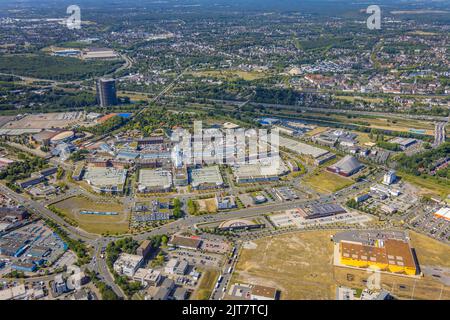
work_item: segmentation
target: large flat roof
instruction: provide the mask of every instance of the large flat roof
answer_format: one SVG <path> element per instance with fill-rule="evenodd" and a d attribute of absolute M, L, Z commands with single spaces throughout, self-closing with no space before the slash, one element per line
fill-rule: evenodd
<path fill-rule="evenodd" d="M 189 237 L 185 237 L 177 236 L 176 235 L 172 237 L 168 244 L 174 246 L 183 247 L 187 247 L 191 248 L 196 249 L 200 246 L 201 242 L 201 240 L 199 239 Z"/>
<path fill-rule="evenodd" d="M 280 136 L 279 139 L 280 146 L 286 148 L 299 154 L 308 155 L 317 158 L 323 155 L 328 153 L 328 151 L 324 149 L 319 148 L 291 139 L 290 139 Z"/>
<path fill-rule="evenodd" d="M 341 255 L 346 258 L 350 258 L 356 260 L 366 261 L 374 263 L 381 263 L 391 265 L 395 265 L 403 267 L 415 267 L 415 263 L 408 243 L 403 241 L 392 239 L 386 239 L 388 240 L 378 241 L 374 246 L 360 243 L 341 241 Z"/>
<path fill-rule="evenodd" d="M 405 147 L 406 146 L 413 144 L 417 142 L 417 139 L 409 138 L 399 137 L 397 137 L 392 139 L 388 142 L 398 144 Z"/>
<path fill-rule="evenodd" d="M 260 163 L 250 164 L 245 164 L 237 166 L 233 169 L 235 177 L 259 177 L 276 176 L 280 175 L 284 173 L 287 168 L 281 160 L 279 166 L 275 165 L 265 165 Z"/>
<path fill-rule="evenodd" d="M 254 285 L 251 291 L 252 295 L 274 299 L 275 299 L 276 295 L 277 289 L 270 287 L 263 286 L 259 285 Z"/>
<path fill-rule="evenodd" d="M 219 167 L 217 166 L 208 166 L 210 167 L 205 167 L 197 169 L 192 169 L 190 174 L 192 187 L 193 186 L 198 186 L 204 184 L 211 184 L 222 185 L 223 183 L 223 179 L 220 173 Z"/>
<path fill-rule="evenodd" d="M 145 187 L 159 187 L 170 188 L 172 184 L 172 176 L 171 171 L 155 169 L 157 170 L 147 169 L 141 169 L 139 172 L 139 185 Z"/>
<path fill-rule="evenodd" d="M 88 181 L 93 185 L 100 186 L 114 186 L 123 185 L 125 182 L 127 174 L 127 170 L 123 169 L 96 167 L 88 167 L 85 174 L 84 179 Z"/>

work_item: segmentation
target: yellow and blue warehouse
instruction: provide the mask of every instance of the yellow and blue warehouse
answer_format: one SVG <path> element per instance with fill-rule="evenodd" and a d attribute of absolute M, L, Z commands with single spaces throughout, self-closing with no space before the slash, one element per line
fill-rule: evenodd
<path fill-rule="evenodd" d="M 389 239 L 387 240 L 377 240 L 370 244 L 365 244 L 357 242 L 346 241 L 342 240 L 339 244 L 340 260 L 340 264 L 354 267 L 367 268 L 376 268 L 382 271 L 386 271 L 394 273 L 401 273 L 409 275 L 417 275 L 417 266 L 408 242 L 399 240 Z"/>

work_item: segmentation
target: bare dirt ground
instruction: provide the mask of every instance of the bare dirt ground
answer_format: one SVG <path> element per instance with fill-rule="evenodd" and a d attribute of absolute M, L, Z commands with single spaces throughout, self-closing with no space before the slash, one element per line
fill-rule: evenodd
<path fill-rule="evenodd" d="M 341 285 L 356 288 L 365 288 L 367 279 L 369 275 L 365 270 L 358 270 L 342 267 L 334 267 L 332 262 L 333 258 L 333 243 L 329 238 L 337 231 L 313 231 L 255 240 L 249 245 L 244 246 L 231 283 L 237 282 L 262 285 L 274 287 L 281 291 L 281 299 L 285 300 L 298 299 L 335 299 L 335 292 L 336 286 Z M 388 290 L 401 299 L 450 299 L 450 288 L 446 283 L 446 271 L 450 266 L 450 246 L 416 233 L 410 233 L 412 246 L 417 252 L 419 263 L 426 271 L 424 277 L 417 279 L 399 275 L 382 274 L 381 279 L 382 287 Z"/>

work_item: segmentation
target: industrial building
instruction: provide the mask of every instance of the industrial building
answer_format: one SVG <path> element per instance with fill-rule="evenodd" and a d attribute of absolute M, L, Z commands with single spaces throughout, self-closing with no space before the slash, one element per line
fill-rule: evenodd
<path fill-rule="evenodd" d="M 258 285 L 245 284 L 241 283 L 236 283 L 231 286 L 229 293 L 233 299 L 242 300 L 274 300 L 278 299 L 278 291 L 276 288 Z"/>
<path fill-rule="evenodd" d="M 58 169 L 57 167 L 53 167 L 45 169 L 41 171 L 40 170 L 40 174 L 45 177 L 47 177 L 51 175 L 56 174 L 56 173 Z"/>
<path fill-rule="evenodd" d="M 323 164 L 331 160 L 336 158 L 336 155 L 333 153 L 329 152 L 327 153 L 316 158 L 315 157 L 314 164 L 318 166 Z"/>
<path fill-rule="evenodd" d="M 279 187 L 273 189 L 274 193 L 280 201 L 290 201 L 294 199 L 298 199 L 299 198 L 298 196 L 291 188 L 287 187 Z"/>
<path fill-rule="evenodd" d="M 117 105 L 118 102 L 116 88 L 116 81 L 113 79 L 98 79 L 96 83 L 97 95 L 97 100 L 100 106 L 104 108 L 109 107 L 107 106 Z"/>
<path fill-rule="evenodd" d="M 154 137 L 148 137 L 140 139 L 137 142 L 138 146 L 142 146 L 159 144 L 163 144 L 164 142 L 164 137 L 162 136 L 156 136 Z"/>
<path fill-rule="evenodd" d="M 357 159 L 352 156 L 345 156 L 345 157 L 336 163 L 328 167 L 327 170 L 331 172 L 336 173 L 343 176 L 348 177 L 353 175 L 359 171 L 363 168 L 363 166 Z"/>
<path fill-rule="evenodd" d="M 41 175 L 38 175 L 21 181 L 16 182 L 16 183 L 19 187 L 23 189 L 36 185 L 45 181 L 47 181 L 46 180 L 45 176 Z"/>
<path fill-rule="evenodd" d="M 14 262 L 11 266 L 12 271 L 13 270 L 25 272 L 33 272 L 37 270 L 37 265 L 33 263 L 26 261 L 16 261 L 18 262 Z"/>
<path fill-rule="evenodd" d="M 172 296 L 173 298 L 173 300 L 186 300 L 188 296 L 188 290 L 185 288 L 181 287 L 177 287 L 174 292 Z"/>
<path fill-rule="evenodd" d="M 386 271 L 394 273 L 401 273 L 409 275 L 417 275 L 417 269 L 416 262 L 408 242 L 395 239 L 374 239 L 369 245 L 361 242 L 343 240 L 339 242 L 339 262 L 343 265 L 362 268 L 376 268 L 381 271 Z"/>
<path fill-rule="evenodd" d="M 365 201 L 365 200 L 369 199 L 370 195 L 367 193 L 366 193 L 359 195 L 355 196 L 354 201 L 355 199 L 356 203 L 360 203 Z"/>
<path fill-rule="evenodd" d="M 142 193 L 155 192 L 167 192 L 171 190 L 173 185 L 172 180 L 172 174 L 169 170 L 153 169 L 139 169 L 138 191 Z"/>
<path fill-rule="evenodd" d="M 191 184 L 194 189 L 199 190 L 218 188 L 223 188 L 224 182 L 218 166 L 211 166 L 195 169 L 190 169 L 190 180 Z"/>
<path fill-rule="evenodd" d="M 261 163 L 249 164 L 238 165 L 233 168 L 233 173 L 237 183 L 249 183 L 262 182 L 277 181 L 279 180 L 279 176 L 288 173 L 288 169 L 281 160 L 278 167 L 276 164 L 270 165 L 266 165 Z"/>
<path fill-rule="evenodd" d="M 49 129 L 51 130 L 44 130 L 31 136 L 32 141 L 39 143 L 40 145 L 44 145 L 46 146 L 50 145 L 50 140 L 57 135 L 62 131 L 54 129 Z"/>
<path fill-rule="evenodd" d="M 180 186 L 178 187 L 187 186 L 189 182 L 187 169 L 186 167 L 183 167 L 179 168 L 174 168 L 173 171 L 173 182 L 175 186 Z"/>
<path fill-rule="evenodd" d="M 277 289 L 275 288 L 264 286 L 259 285 L 255 285 L 251 287 L 251 292 L 250 299 L 253 300 L 275 300 L 277 295 Z"/>
<path fill-rule="evenodd" d="M 89 48 L 82 51 L 82 58 L 86 60 L 95 59 L 114 59 L 118 57 L 118 55 L 114 50 L 107 48 Z"/>
<path fill-rule="evenodd" d="M 26 219 L 29 215 L 26 209 L 21 208 L 5 207 L 0 207 L 0 218 L 11 217 L 18 220 L 22 220 Z"/>
<path fill-rule="evenodd" d="M 17 239 L 7 238 L 9 239 L 2 239 L 0 242 L 0 255 L 8 256 L 13 257 L 18 257 L 26 250 L 29 243 L 30 242 L 28 238 L 22 239 L 21 238 Z"/>
<path fill-rule="evenodd" d="M 377 184 L 370 187 L 370 191 L 377 194 L 383 195 L 387 196 L 385 198 L 389 196 L 394 196 L 396 197 L 400 195 L 400 191 L 396 189 L 383 185 L 379 184 Z"/>
<path fill-rule="evenodd" d="M 439 218 L 446 219 L 444 220 L 450 221 L 450 207 L 444 207 L 440 209 L 434 214 L 434 215 Z"/>
<path fill-rule="evenodd" d="M 86 171 L 84 176 L 84 180 L 90 185 L 95 192 L 102 193 L 120 194 L 123 193 L 125 183 L 127 175 L 127 170 L 122 169 L 110 168 L 105 168 L 89 167 Z"/>
<path fill-rule="evenodd" d="M 200 239 L 192 237 L 183 237 L 174 235 L 172 238 L 168 243 L 168 245 L 172 247 L 176 247 L 186 249 L 197 250 L 200 246 L 202 242 Z"/>
<path fill-rule="evenodd" d="M 299 210 L 300 215 L 306 219 L 314 219 L 326 217 L 346 213 L 346 211 L 344 208 L 337 204 L 319 204 L 317 205 L 313 205 L 309 207 L 301 208 Z"/>
<path fill-rule="evenodd" d="M 411 138 L 396 137 L 396 138 L 390 140 L 389 143 L 398 144 L 402 150 L 405 150 L 409 148 L 418 142 L 418 140 Z"/>
<path fill-rule="evenodd" d="M 65 49 L 63 50 L 55 50 L 52 52 L 54 56 L 65 57 L 78 57 L 81 55 L 81 51 L 76 49 Z"/>
<path fill-rule="evenodd" d="M 298 141 L 280 136 L 279 141 L 280 147 L 283 147 L 289 149 L 289 150 L 302 155 L 310 156 L 314 158 L 318 158 L 328 153 L 328 151 L 323 149 L 312 146 Z"/>

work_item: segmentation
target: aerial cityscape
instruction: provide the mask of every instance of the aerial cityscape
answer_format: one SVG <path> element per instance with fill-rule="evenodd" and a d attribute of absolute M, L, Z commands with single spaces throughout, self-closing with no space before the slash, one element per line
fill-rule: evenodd
<path fill-rule="evenodd" d="M 450 0 L 380 0 L 373 3 L 360 0 L 296 0 L 130 0 L 113 2 L 104 0 L 5 0 L 0 2 L 0 300 L 181 300 L 188 304 L 201 300 L 255 302 L 294 300 L 450 300 Z M 215 314 L 225 311 L 213 309 L 196 310 L 193 303 L 183 314 Z M 249 312 L 261 315 L 271 311 L 259 308 Z"/>

